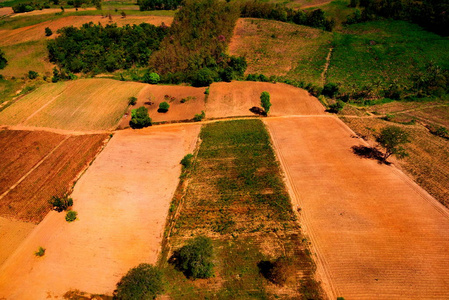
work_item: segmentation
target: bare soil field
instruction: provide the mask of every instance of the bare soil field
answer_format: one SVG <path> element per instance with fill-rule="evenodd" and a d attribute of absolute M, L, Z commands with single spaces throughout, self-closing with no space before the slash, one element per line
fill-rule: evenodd
<path fill-rule="evenodd" d="M 278 76 L 286 76 L 291 79 L 300 80 L 308 83 L 321 84 L 320 77 L 326 62 L 326 57 L 329 51 L 332 35 L 321 30 L 303 26 L 270 20 L 254 19 L 239 19 L 234 30 L 234 34 L 228 49 L 232 55 L 245 56 L 248 63 L 247 74 L 257 73 L 261 73 L 267 76 L 275 75 Z"/>
<path fill-rule="evenodd" d="M 129 122 L 131 119 L 131 109 L 137 108 L 144 105 L 148 110 L 153 122 L 165 122 L 181 120 L 188 120 L 193 118 L 195 114 L 200 114 L 205 108 L 205 88 L 197 88 L 186 86 L 151 85 L 146 85 L 139 94 L 137 102 L 135 106 L 129 108 L 127 113 L 122 120 L 119 127 L 124 128 L 129 127 Z M 165 101 L 170 104 L 169 112 L 164 113 L 160 113 L 157 111 L 160 103 Z"/>
<path fill-rule="evenodd" d="M 69 81 L 43 85 L 7 108 L 0 113 L 0 124 L 9 125 L 19 125 L 45 127 L 72 130 L 110 130 L 115 129 L 128 106 L 128 97 L 137 96 L 140 90 L 147 85 L 141 83 L 131 82 L 124 82 L 108 79 L 81 79 L 74 81 Z"/>
<path fill-rule="evenodd" d="M 195 124 L 154 127 L 140 130 L 126 130 L 117 132 L 105 148 L 76 185 L 72 196 L 74 200 L 74 210 L 78 212 L 78 220 L 68 224 L 64 219 L 64 215 L 53 211 L 40 223 L 27 239 L 0 269 L 0 296 L 9 299 L 42 299 L 60 297 L 69 290 L 77 289 L 94 293 L 112 294 L 119 279 L 132 267 L 144 262 L 149 263 L 156 263 L 170 202 L 177 185 L 181 169 L 179 162 L 186 153 L 193 152 L 200 126 Z M 39 246 L 46 248 L 45 256 L 38 258 L 33 255 Z"/>
<path fill-rule="evenodd" d="M 210 93 L 206 105 L 206 118 L 218 118 L 234 116 L 249 116 L 254 114 L 248 110 L 254 106 L 260 107 L 260 94 L 264 91 L 270 92 L 272 106 L 269 113 L 270 116 L 296 115 L 296 114 L 315 115 L 324 114 L 324 108 L 319 101 L 305 90 L 293 87 L 289 85 L 281 83 L 276 84 L 261 82 L 241 82 L 238 81 L 229 83 L 213 83 L 210 87 Z"/>
<path fill-rule="evenodd" d="M 70 26 L 79 27 L 83 24 L 91 22 L 95 24 L 101 23 L 103 25 L 115 23 L 119 26 L 122 26 L 127 24 L 131 24 L 149 23 L 158 26 L 164 23 L 169 26 L 173 20 L 173 17 L 167 16 L 127 16 L 126 18 L 114 17 L 112 23 L 108 18 L 98 15 L 96 16 L 70 16 L 49 21 L 42 22 L 37 24 L 15 29 L 6 29 L 0 30 L 0 36 L 2 36 L 0 43 L 1 47 L 32 41 L 51 39 L 57 37 L 56 31 L 63 27 Z M 48 27 L 55 33 L 49 37 L 45 37 L 45 28 Z"/>
<path fill-rule="evenodd" d="M 363 144 L 361 140 L 352 137 L 353 133 L 338 119 L 331 117 L 305 117 L 266 119 L 267 124 L 292 191 L 293 201 L 301 211 L 302 227 L 311 240 L 317 256 L 318 268 L 321 273 L 330 298 L 334 299 L 338 296 L 350 299 L 449 299 L 449 213 L 445 208 L 394 166 L 381 164 L 376 161 L 357 157 L 351 150 L 351 146 Z"/>
<path fill-rule="evenodd" d="M 1 171 L 2 193 L 0 197 L 0 216 L 35 223 L 39 223 L 51 209 L 48 200 L 54 195 L 60 196 L 69 191 L 79 173 L 84 170 L 91 161 L 105 141 L 107 135 L 91 135 L 65 136 L 46 132 L 0 131 L 1 143 L 5 144 L 1 156 Z"/>
<path fill-rule="evenodd" d="M 20 244 L 32 231 L 36 226 L 35 224 L 31 223 L 12 220 L 6 218 L 0 217 L 0 243 L 2 246 L 0 249 L 0 267 L 5 261 L 14 251 Z"/>

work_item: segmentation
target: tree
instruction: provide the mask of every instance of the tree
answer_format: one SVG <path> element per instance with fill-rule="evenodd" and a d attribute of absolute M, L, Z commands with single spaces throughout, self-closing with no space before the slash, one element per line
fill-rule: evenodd
<path fill-rule="evenodd" d="M 148 111 L 146 107 L 142 106 L 137 109 L 133 109 L 131 114 L 132 116 L 130 123 L 131 128 L 140 128 L 147 127 L 152 125 L 152 121 L 148 114 Z"/>
<path fill-rule="evenodd" d="M 164 101 L 165 102 L 161 102 L 159 105 L 158 112 L 166 113 L 169 109 L 170 106 L 169 103 L 168 103 Z"/>
<path fill-rule="evenodd" d="M 46 27 L 45 30 L 45 35 L 47 36 L 51 36 L 53 34 L 52 30 L 48 27 Z"/>
<path fill-rule="evenodd" d="M 31 79 L 36 79 L 38 77 L 38 73 L 34 71 L 30 70 L 28 73 L 28 78 Z"/>
<path fill-rule="evenodd" d="M 192 81 L 192 85 L 196 87 L 198 87 L 209 86 L 213 81 L 214 83 L 214 72 L 207 68 L 203 68 L 199 70 L 193 75 Z"/>
<path fill-rule="evenodd" d="M 402 145 L 410 142 L 408 133 L 397 126 L 388 126 L 383 128 L 380 134 L 377 138 L 377 142 L 386 149 L 383 159 L 385 161 L 394 153 L 398 158 L 402 158 L 408 155 L 408 154 L 402 146 Z"/>
<path fill-rule="evenodd" d="M 266 114 L 268 114 L 269 111 L 272 104 L 271 105 L 270 98 L 270 94 L 267 92 L 262 92 L 261 97 L 260 95 L 261 105 L 264 109 Z"/>
<path fill-rule="evenodd" d="M 68 195 L 64 195 L 63 197 L 53 196 L 52 197 L 49 202 L 52 206 L 55 211 L 60 212 L 66 210 L 73 205 L 73 199 L 68 197 Z"/>
<path fill-rule="evenodd" d="M 128 105 L 134 106 L 137 102 L 137 98 L 133 96 L 134 97 L 130 97 L 128 100 Z"/>
<path fill-rule="evenodd" d="M 343 101 L 338 100 L 337 102 L 330 105 L 329 106 L 329 112 L 334 113 L 338 113 L 344 108 L 345 104 Z"/>
<path fill-rule="evenodd" d="M 157 73 L 153 72 L 147 72 L 144 76 L 143 81 L 150 84 L 156 84 L 160 81 L 160 77 Z"/>
<path fill-rule="evenodd" d="M 203 236 L 199 236 L 189 241 L 185 246 L 184 246 L 175 252 L 173 256 L 177 268 L 184 273 L 186 277 L 194 279 L 199 278 L 209 278 L 213 276 L 213 265 L 212 261 L 213 249 L 212 242 L 210 238 Z"/>
<path fill-rule="evenodd" d="M 6 67 L 7 63 L 7 59 L 5 58 L 5 54 L 0 48 L 0 69 L 4 69 Z"/>
<path fill-rule="evenodd" d="M 163 290 L 162 272 L 157 267 L 147 264 L 141 264 L 136 267 L 131 269 L 117 284 L 117 288 L 114 292 L 114 299 L 126 300 L 155 299 Z"/>

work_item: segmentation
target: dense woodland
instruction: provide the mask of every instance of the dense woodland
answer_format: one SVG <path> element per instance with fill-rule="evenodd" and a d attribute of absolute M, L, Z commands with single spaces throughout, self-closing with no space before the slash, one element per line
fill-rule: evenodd
<path fill-rule="evenodd" d="M 138 4 L 141 11 L 158 10 L 173 10 L 178 8 L 182 1 L 180 0 L 137 0 L 137 4 Z"/>

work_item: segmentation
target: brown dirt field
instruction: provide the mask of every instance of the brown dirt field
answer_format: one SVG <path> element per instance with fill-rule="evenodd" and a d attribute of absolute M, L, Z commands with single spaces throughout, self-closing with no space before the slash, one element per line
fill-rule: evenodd
<path fill-rule="evenodd" d="M 12 220 L 6 218 L 0 217 L 0 243 L 3 247 L 0 247 L 0 267 L 5 261 L 14 251 L 20 244 L 32 231 L 36 226 L 35 224 L 29 223 Z"/>
<path fill-rule="evenodd" d="M 109 19 L 100 15 L 96 16 L 71 16 L 57 19 L 52 21 L 48 21 L 16 29 L 8 30 L 9 29 L 0 30 L 0 35 L 2 38 L 0 41 L 0 46 L 4 46 L 45 39 L 55 38 L 57 36 L 56 31 L 63 27 L 70 26 L 79 27 L 83 24 L 90 22 L 95 24 L 102 23 L 103 25 L 110 24 Z M 143 22 L 159 26 L 163 21 L 166 25 L 170 25 L 173 20 L 173 17 L 167 16 L 128 16 L 125 18 L 117 17 L 113 18 L 113 22 L 120 26 L 128 24 L 139 24 Z M 48 27 L 55 33 L 49 37 L 45 37 L 45 28 Z"/>
<path fill-rule="evenodd" d="M 449 299 L 449 213 L 445 208 L 395 167 L 380 164 L 373 160 L 359 158 L 350 151 L 352 146 L 362 144 L 362 140 L 351 138 L 352 132 L 338 119 L 331 117 L 306 117 L 266 119 L 267 124 L 292 191 L 293 203 L 301 209 L 302 226 L 316 251 L 318 266 L 330 298 L 334 299 L 338 296 L 350 299 Z"/>
<path fill-rule="evenodd" d="M 205 110 L 205 93 L 205 88 L 197 88 L 186 86 L 151 85 L 148 85 L 142 89 L 138 96 L 137 95 L 138 100 L 135 106 L 129 108 L 127 113 L 121 121 L 119 128 L 127 128 L 131 119 L 131 110 L 144 105 L 148 110 L 153 122 L 160 122 L 192 119 L 195 114 L 200 114 L 202 110 Z M 171 104 L 168 113 L 158 113 L 157 111 L 160 103 L 165 101 Z M 179 102 L 183 99 L 189 97 L 195 97 L 195 99 L 190 99 L 183 103 Z M 176 99 L 165 99 L 165 94 Z"/>
<path fill-rule="evenodd" d="M 103 144 L 108 135 L 91 135 L 69 136 L 53 137 L 50 133 L 34 132 L 27 133 L 32 137 L 35 135 L 49 136 L 59 143 L 53 147 L 43 148 L 48 151 L 39 157 L 35 158 L 35 153 L 30 151 L 30 160 L 33 159 L 34 165 L 30 164 L 26 165 L 29 169 L 20 169 L 21 163 L 20 160 L 27 160 L 28 154 L 18 159 L 11 159 L 15 164 L 9 166 L 9 172 L 16 172 L 20 170 L 19 175 L 15 177 L 15 181 L 8 180 L 8 190 L 1 195 L 0 210 L 0 215 L 7 218 L 37 223 L 41 221 L 51 209 L 48 200 L 54 195 L 61 195 L 68 191 L 79 173 L 86 168 Z M 14 149 L 19 149 L 24 152 L 27 148 L 27 143 L 23 148 L 19 142 L 14 145 Z M 49 137 L 49 144 L 53 142 Z"/>
<path fill-rule="evenodd" d="M 0 16 L 4 16 L 13 14 L 14 13 L 11 7 L 2 7 L 4 8 L 0 8 Z"/>
<path fill-rule="evenodd" d="M 132 267 L 144 262 L 156 263 L 170 201 L 177 186 L 181 168 L 179 162 L 185 154 L 193 151 L 200 126 L 193 124 L 155 127 L 135 131 L 127 130 L 117 132 L 106 147 L 76 185 L 72 196 L 74 200 L 74 210 L 78 212 L 79 220 L 68 224 L 64 219 L 64 215 L 52 211 L 28 238 L 0 269 L 0 296 L 9 299 L 41 299 L 59 297 L 72 288 L 95 293 L 111 294 L 120 278 Z M 32 254 L 40 246 L 46 248 L 45 257 L 37 258 Z"/>
<path fill-rule="evenodd" d="M 238 81 L 229 83 L 213 83 L 210 87 L 210 93 L 206 105 L 206 118 L 219 118 L 233 116 L 248 116 L 253 115 L 249 110 L 251 107 L 256 106 L 260 107 L 260 96 L 263 91 L 270 92 L 272 106 L 269 113 L 270 116 L 297 115 L 297 114 L 310 115 L 317 115 L 324 114 L 324 108 L 319 101 L 305 90 L 293 87 L 289 85 L 281 83 L 276 84 L 261 82 L 243 82 Z"/>

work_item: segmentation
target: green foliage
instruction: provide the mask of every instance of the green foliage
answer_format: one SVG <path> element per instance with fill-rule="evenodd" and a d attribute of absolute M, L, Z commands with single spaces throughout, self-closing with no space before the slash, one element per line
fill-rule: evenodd
<path fill-rule="evenodd" d="M 147 72 L 144 76 L 143 81 L 146 83 L 152 84 L 156 84 L 160 81 L 160 77 L 157 73 L 153 72 Z"/>
<path fill-rule="evenodd" d="M 209 87 L 207 87 L 204 93 L 204 94 L 209 95 L 210 91 L 209 92 Z"/>
<path fill-rule="evenodd" d="M 136 267 L 131 269 L 117 284 L 117 288 L 114 292 L 114 299 L 121 300 L 139 300 L 154 299 L 163 292 L 163 285 L 162 272 L 157 267 L 147 264 L 141 264 Z"/>
<path fill-rule="evenodd" d="M 212 242 L 210 238 L 203 236 L 198 236 L 191 240 L 184 246 L 175 252 L 173 257 L 177 268 L 184 273 L 186 277 L 194 279 L 201 278 L 209 278 L 214 275 L 213 270 L 214 264 L 212 263 L 213 249 Z"/>
<path fill-rule="evenodd" d="M 5 56 L 5 54 L 0 48 L 0 70 L 5 68 L 7 64 L 7 60 Z"/>
<path fill-rule="evenodd" d="M 139 9 L 142 11 L 157 10 L 173 10 L 178 8 L 182 1 L 180 0 L 137 0 L 137 4 L 139 5 Z"/>
<path fill-rule="evenodd" d="M 406 131 L 397 126 L 387 126 L 381 130 L 380 134 L 376 139 L 379 144 L 386 149 L 385 156 L 384 154 L 383 160 L 385 161 L 394 153 L 398 158 L 402 158 L 408 155 L 408 154 L 402 146 L 402 145 L 410 142 L 409 135 Z"/>
<path fill-rule="evenodd" d="M 195 87 L 199 87 L 208 86 L 212 83 L 214 82 L 218 75 L 217 73 L 207 68 L 203 68 L 194 73 L 192 77 L 192 85 Z"/>
<path fill-rule="evenodd" d="M 344 108 L 345 104 L 343 101 L 338 100 L 336 103 L 329 105 L 329 112 L 336 113 L 338 113 Z"/>
<path fill-rule="evenodd" d="M 57 31 L 61 34 L 57 38 L 48 42 L 49 59 L 62 68 L 74 73 L 83 72 L 88 73 L 111 72 L 118 69 L 124 69 L 129 68 L 134 65 L 141 66 L 147 66 L 151 53 L 159 48 L 160 42 L 168 32 L 167 26 L 162 26 L 158 27 L 145 23 L 138 25 L 127 25 L 123 27 L 119 27 L 115 24 L 109 24 L 104 27 L 100 24 L 96 25 L 91 22 L 83 25 L 80 29 L 72 26 L 63 28 Z M 151 81 L 154 77 L 148 79 Z"/>
<path fill-rule="evenodd" d="M 193 154 L 188 154 L 186 155 L 185 155 L 183 159 L 182 159 L 180 163 L 183 167 L 185 169 L 190 168 L 190 167 L 192 163 L 193 157 L 194 157 Z"/>
<path fill-rule="evenodd" d="M 195 114 L 194 119 L 193 117 L 193 121 L 197 122 L 202 121 L 205 117 L 205 112 L 203 111 L 202 110 L 201 114 Z"/>
<path fill-rule="evenodd" d="M 55 211 L 56 210 L 57 212 L 61 212 L 65 210 L 66 210 L 73 205 L 73 199 L 68 197 L 68 195 L 65 195 L 61 197 L 56 196 L 52 196 L 52 197 L 49 201 Z"/>
<path fill-rule="evenodd" d="M 133 128 L 140 128 L 147 127 L 152 125 L 152 121 L 148 114 L 148 110 L 146 107 L 142 106 L 137 109 L 133 109 L 131 113 L 132 117 L 130 122 L 130 126 Z"/>
<path fill-rule="evenodd" d="M 337 297 L 337 300 L 345 300 L 345 298 L 343 297 Z"/>
<path fill-rule="evenodd" d="M 326 84 L 325 84 L 323 89 L 322 91 L 322 95 L 326 96 L 330 98 L 332 98 L 337 95 L 339 91 L 339 87 L 337 84 L 333 83 L 328 83 Z"/>
<path fill-rule="evenodd" d="M 128 105 L 134 106 L 137 102 L 137 98 L 133 96 L 134 97 L 130 97 L 128 100 Z"/>
<path fill-rule="evenodd" d="M 77 218 L 77 212 L 72 210 L 71 210 L 66 213 L 65 220 L 68 222 L 72 222 L 76 220 Z"/>
<path fill-rule="evenodd" d="M 30 70 L 28 73 L 28 78 L 31 79 L 36 79 L 38 77 L 38 73 L 34 71 Z"/>
<path fill-rule="evenodd" d="M 42 7 L 39 3 L 27 2 L 23 2 L 25 3 L 20 3 L 12 6 L 14 13 L 19 13 L 28 12 L 32 11 L 36 9 L 42 9 Z"/>
<path fill-rule="evenodd" d="M 53 34 L 52 30 L 48 27 L 46 27 L 45 30 L 45 36 L 51 36 Z"/>
<path fill-rule="evenodd" d="M 261 105 L 264 109 L 266 114 L 268 114 L 269 111 L 272 104 L 271 105 L 270 98 L 270 93 L 263 91 L 260 97 L 261 103 Z"/>
<path fill-rule="evenodd" d="M 41 257 L 45 255 L 45 253 L 46 249 L 40 246 L 38 249 L 39 250 L 34 253 L 35 255 L 36 256 Z"/>
<path fill-rule="evenodd" d="M 441 126 L 437 128 L 435 132 L 435 135 L 442 137 L 449 137 L 449 133 L 448 129 L 442 126 Z"/>
<path fill-rule="evenodd" d="M 170 106 L 169 103 L 168 103 L 164 101 L 165 102 L 161 102 L 159 105 L 158 112 L 160 112 L 164 113 L 168 111 Z"/>

